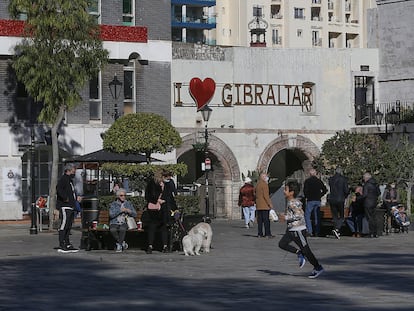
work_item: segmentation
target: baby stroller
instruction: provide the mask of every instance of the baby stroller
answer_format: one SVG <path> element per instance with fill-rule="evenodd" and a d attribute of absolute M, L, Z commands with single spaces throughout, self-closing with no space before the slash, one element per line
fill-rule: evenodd
<path fill-rule="evenodd" d="M 400 205 L 394 206 L 391 209 L 391 228 L 393 229 L 394 233 L 404 233 L 404 232 L 408 233 L 409 225 L 410 227 L 410 222 L 408 217 L 405 211 L 405 209 L 403 205 L 399 204 Z"/>

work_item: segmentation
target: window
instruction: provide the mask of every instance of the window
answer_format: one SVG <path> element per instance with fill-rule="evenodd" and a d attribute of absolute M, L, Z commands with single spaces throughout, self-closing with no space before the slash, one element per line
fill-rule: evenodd
<path fill-rule="evenodd" d="M 136 112 L 135 101 L 136 103 L 135 86 L 135 71 L 136 61 L 130 61 L 124 68 L 124 103 L 123 114 L 134 113 Z"/>
<path fill-rule="evenodd" d="M 98 75 L 90 80 L 89 85 L 89 119 L 92 120 L 101 120 L 102 113 L 101 92 L 101 83 L 100 74 L 98 74 Z"/>
<path fill-rule="evenodd" d="M 305 19 L 304 13 L 304 9 L 302 8 L 294 8 L 294 18 L 297 19 Z"/>
<path fill-rule="evenodd" d="M 263 7 L 259 6 L 253 6 L 253 16 L 256 17 L 263 17 L 262 10 L 263 12 Z"/>
<path fill-rule="evenodd" d="M 280 44 L 279 31 L 278 29 L 272 29 L 272 43 L 275 44 Z"/>
<path fill-rule="evenodd" d="M 133 0 L 123 0 L 123 25 L 128 26 L 134 26 L 135 21 L 134 21 L 135 1 Z"/>
<path fill-rule="evenodd" d="M 301 29 L 297 29 L 297 37 L 302 37 L 303 33 L 303 30 Z"/>
<path fill-rule="evenodd" d="M 88 13 L 92 16 L 93 16 L 97 24 L 100 24 L 100 15 L 101 17 L 100 10 L 100 4 L 101 6 L 100 0 L 90 0 L 89 3 Z"/>

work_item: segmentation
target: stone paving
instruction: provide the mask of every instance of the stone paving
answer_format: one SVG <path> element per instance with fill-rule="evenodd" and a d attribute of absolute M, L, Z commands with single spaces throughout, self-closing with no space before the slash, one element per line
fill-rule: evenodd
<path fill-rule="evenodd" d="M 303 269 L 299 269 L 296 256 L 278 249 L 277 245 L 286 224 L 272 223 L 272 233 L 277 236 L 273 239 L 256 238 L 257 229 L 245 229 L 241 221 L 212 220 L 214 235 L 211 253 L 187 258 L 182 252 L 162 253 L 155 251 L 151 256 L 139 249 L 130 249 L 123 253 L 106 250 L 81 251 L 77 253 L 65 254 L 57 253 L 57 232 L 42 232 L 36 235 L 29 235 L 29 224 L 0 224 L 0 268 L 1 274 L 0 297 L 0 310 L 213 310 L 368 310 L 414 310 L 414 271 L 413 232 L 382 236 L 378 239 L 343 237 L 338 241 L 333 236 L 309 239 L 311 247 L 326 270 L 319 278 L 312 280 L 307 277 L 313 268 L 307 263 Z M 80 241 L 80 230 L 75 228 L 72 237 L 73 242 Z"/>

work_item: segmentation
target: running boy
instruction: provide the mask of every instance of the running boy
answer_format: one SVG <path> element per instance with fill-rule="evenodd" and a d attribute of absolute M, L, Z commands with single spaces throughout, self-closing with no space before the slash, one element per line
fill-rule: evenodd
<path fill-rule="evenodd" d="M 300 184 L 296 181 L 290 181 L 285 185 L 284 194 L 288 202 L 286 213 L 281 215 L 279 219 L 282 221 L 287 220 L 287 229 L 279 243 L 279 247 L 282 249 L 295 254 L 298 256 L 299 264 L 299 268 L 302 268 L 306 264 L 306 259 L 312 264 L 314 268 L 312 272 L 308 277 L 313 279 L 318 277 L 324 270 L 312 252 L 308 244 L 306 236 L 306 226 L 304 214 L 301 201 L 297 199 L 300 189 Z M 293 241 L 299 248 L 299 249 L 289 244 Z"/>

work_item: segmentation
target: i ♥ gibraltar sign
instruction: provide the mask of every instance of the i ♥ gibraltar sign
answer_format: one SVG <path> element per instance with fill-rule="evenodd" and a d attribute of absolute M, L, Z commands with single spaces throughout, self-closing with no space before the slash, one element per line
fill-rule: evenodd
<path fill-rule="evenodd" d="M 189 86 L 189 91 L 191 96 L 196 103 L 197 107 L 197 111 L 202 110 L 210 101 L 214 95 L 216 86 L 215 82 L 212 78 L 207 78 L 203 81 L 199 78 L 196 77 L 191 79 Z"/>

